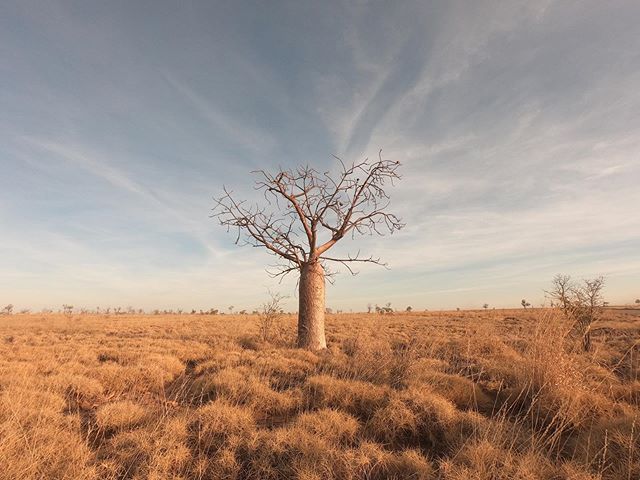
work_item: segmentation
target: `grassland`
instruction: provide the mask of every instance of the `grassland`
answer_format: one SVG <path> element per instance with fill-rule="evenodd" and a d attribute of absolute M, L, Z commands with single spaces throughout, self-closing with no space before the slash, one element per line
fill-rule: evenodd
<path fill-rule="evenodd" d="M 260 341 L 256 316 L 9 315 L 0 318 L 0 478 L 5 479 L 379 479 L 640 479 L 640 406 L 639 358 L 640 318 L 632 313 L 611 311 L 595 326 L 593 351 L 585 354 L 573 349 L 569 326 L 555 312 L 540 310 L 437 312 L 388 315 L 360 314 L 327 317 L 328 352 L 312 353 L 294 348 L 295 318 L 282 316 L 269 341 Z"/>

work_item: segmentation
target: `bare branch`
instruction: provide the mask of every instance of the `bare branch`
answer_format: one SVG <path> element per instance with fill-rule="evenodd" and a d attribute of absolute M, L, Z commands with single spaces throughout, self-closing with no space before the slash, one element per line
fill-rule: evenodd
<path fill-rule="evenodd" d="M 348 234 L 354 237 L 358 235 L 392 233 L 404 226 L 399 217 L 387 211 L 390 205 L 387 188 L 400 178 L 398 171 L 400 162 L 383 159 L 380 151 L 378 160 L 371 162 L 367 160 L 348 165 L 336 156 L 341 168 L 337 174 L 321 173 L 307 166 L 290 169 L 280 169 L 275 175 L 260 169 L 252 173 L 259 175 L 254 188 L 262 193 L 265 201 L 263 206 L 235 200 L 231 191 L 224 189 L 224 194 L 215 200 L 212 216 L 229 229 L 236 229 L 236 243 L 267 249 L 271 253 L 285 260 L 287 264 L 280 267 L 276 276 L 286 275 L 304 264 L 324 260 L 346 265 L 353 262 L 364 262 L 385 265 L 373 257 L 361 258 L 358 253 L 355 257 L 337 258 L 323 256 L 327 251 Z M 324 238 L 325 242 L 318 246 L 319 238 Z"/>
<path fill-rule="evenodd" d="M 342 265 L 353 275 L 357 275 L 358 272 L 353 270 L 353 268 L 349 265 L 352 263 L 369 263 L 382 266 L 388 269 L 388 264 L 381 261 L 380 258 L 374 258 L 373 256 L 365 257 L 360 257 L 360 251 L 354 256 L 350 256 L 350 255 L 345 258 L 338 258 L 325 256 L 321 256 L 320 259 L 325 261 L 329 261 L 338 263 Z"/>

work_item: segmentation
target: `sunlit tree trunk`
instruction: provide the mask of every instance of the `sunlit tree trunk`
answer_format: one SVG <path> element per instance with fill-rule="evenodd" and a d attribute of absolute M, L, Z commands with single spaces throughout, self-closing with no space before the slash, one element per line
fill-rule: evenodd
<path fill-rule="evenodd" d="M 300 271 L 299 296 L 298 337 L 297 341 L 298 347 L 313 350 L 320 350 L 326 348 L 326 343 L 324 327 L 325 319 L 325 272 L 319 261 L 303 264 Z"/>

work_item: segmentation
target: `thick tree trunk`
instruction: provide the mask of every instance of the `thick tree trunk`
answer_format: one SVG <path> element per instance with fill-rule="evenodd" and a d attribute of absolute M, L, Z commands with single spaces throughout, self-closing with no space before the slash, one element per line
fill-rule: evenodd
<path fill-rule="evenodd" d="M 324 328 L 325 320 L 325 275 L 324 270 L 319 262 L 304 264 L 301 269 L 299 288 L 298 339 L 297 338 L 298 347 L 313 350 L 320 350 L 326 348 L 325 332 Z"/>

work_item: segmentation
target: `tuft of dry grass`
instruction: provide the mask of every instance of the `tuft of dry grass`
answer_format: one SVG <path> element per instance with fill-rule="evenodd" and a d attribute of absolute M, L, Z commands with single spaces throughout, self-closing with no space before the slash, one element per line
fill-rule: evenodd
<path fill-rule="evenodd" d="M 307 408 L 324 408 L 329 407 L 343 410 L 362 420 L 366 420 L 372 417 L 376 411 L 386 403 L 389 393 L 389 389 L 366 382 L 344 380 L 324 374 L 309 377 L 304 387 L 304 397 Z"/>
<path fill-rule="evenodd" d="M 306 432 L 331 444 L 338 445 L 351 445 L 356 443 L 360 427 L 358 420 L 352 416 L 339 410 L 326 408 L 315 411 L 302 413 L 295 419 L 294 426 L 299 429 Z"/>
<path fill-rule="evenodd" d="M 373 480 L 392 479 L 488 480 L 515 479 L 626 480 L 640 478 L 640 369 L 638 317 L 611 310 L 592 332 L 592 351 L 586 354 L 573 347 L 566 321 L 549 310 L 430 312 L 381 316 L 373 314 L 330 315 L 326 326 L 330 349 L 316 354 L 294 348 L 295 317 L 283 315 L 273 328 L 282 333 L 270 339 L 261 338 L 256 318 L 249 316 L 114 316 L 11 315 L 1 319 L 0 325 L 0 403 L 0 479 L 232 479 Z"/>
<path fill-rule="evenodd" d="M 137 426 L 143 423 L 149 414 L 146 409 L 142 406 L 127 400 L 122 400 L 115 402 L 106 404 L 98 408 L 96 412 L 96 423 L 98 427 L 105 432 L 109 432 L 121 430 Z"/>
<path fill-rule="evenodd" d="M 252 411 L 246 408 L 231 405 L 221 401 L 215 401 L 200 408 L 197 413 L 197 419 L 192 425 L 195 443 L 199 453 L 214 454 L 222 449 L 234 449 L 243 442 L 247 440 L 256 428 L 256 423 Z"/>

